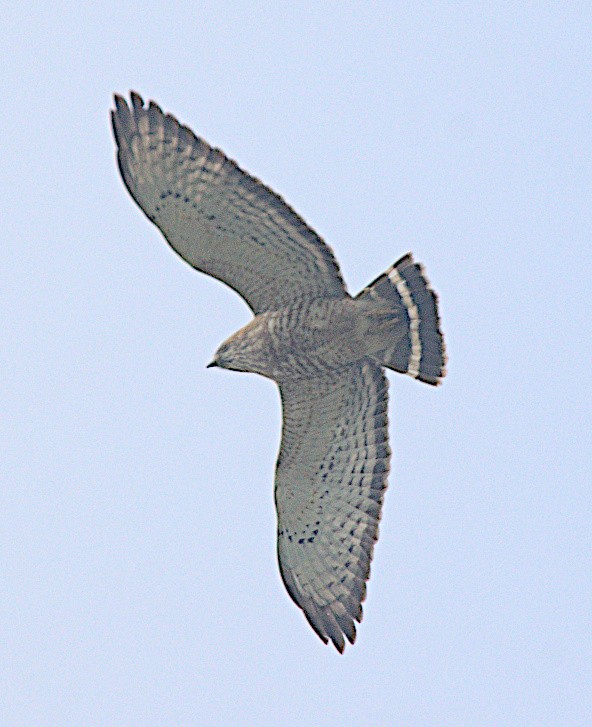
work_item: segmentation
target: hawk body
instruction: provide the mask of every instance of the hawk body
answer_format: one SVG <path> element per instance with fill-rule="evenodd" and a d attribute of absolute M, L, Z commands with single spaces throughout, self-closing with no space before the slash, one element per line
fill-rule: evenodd
<path fill-rule="evenodd" d="M 274 380 L 279 386 L 283 412 L 282 439 L 276 468 L 275 497 L 278 520 L 278 560 L 285 587 L 320 638 L 343 652 L 346 638 L 353 644 L 362 610 L 389 468 L 386 366 L 435 386 L 445 374 L 446 353 L 439 325 L 437 299 L 421 267 L 408 253 L 353 299 L 347 292 L 333 254 L 323 240 L 279 197 L 152 102 L 146 108 L 140 96 L 132 92 L 130 105 L 117 95 L 112 115 L 120 173 L 131 195 L 150 220 L 158 226 L 173 249 L 193 267 L 223 281 L 243 297 L 255 315 L 252 321 L 220 346 L 211 365 L 258 373 Z"/>
<path fill-rule="evenodd" d="M 385 335 L 391 343 L 403 337 L 406 324 L 399 320 L 392 309 L 385 309 L 372 302 L 345 297 L 341 300 L 329 299 L 318 299 L 260 314 L 220 346 L 212 364 L 238 371 L 248 371 L 262 375 L 281 383 L 303 377 L 314 377 L 337 371 L 380 351 L 384 346 Z"/>

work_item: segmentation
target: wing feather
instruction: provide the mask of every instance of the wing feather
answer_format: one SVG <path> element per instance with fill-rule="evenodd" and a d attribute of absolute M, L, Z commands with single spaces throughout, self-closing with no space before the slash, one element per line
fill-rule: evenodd
<path fill-rule="evenodd" d="M 302 610 L 314 630 L 324 642 L 330 640 L 341 653 L 345 645 L 344 636 L 352 644 L 356 638 L 355 621 L 361 621 L 366 588 L 388 474 L 390 454 L 387 438 L 387 381 L 381 368 L 370 362 L 364 362 L 321 377 L 282 383 L 280 389 L 283 407 L 282 443 L 277 465 L 275 494 L 278 519 L 278 556 L 282 578 L 291 597 Z"/>
<path fill-rule="evenodd" d="M 241 295 L 256 314 L 315 297 L 344 297 L 347 293 L 332 251 L 323 241 L 279 196 L 242 170 L 219 150 L 211 147 L 171 115 L 166 115 L 152 100 L 146 108 L 141 97 L 132 91 L 131 108 L 122 97 L 116 95 L 112 121 L 118 149 L 118 164 L 123 179 L 132 197 L 149 218 L 162 232 L 173 249 L 193 267 L 223 281 Z"/>

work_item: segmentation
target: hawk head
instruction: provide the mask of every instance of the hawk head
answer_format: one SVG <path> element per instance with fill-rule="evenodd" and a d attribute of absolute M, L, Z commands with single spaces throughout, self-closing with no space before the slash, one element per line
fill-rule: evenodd
<path fill-rule="evenodd" d="M 273 375 L 274 366 L 266 320 L 261 320 L 262 316 L 258 316 L 247 325 L 235 333 L 219 346 L 212 361 L 206 367 L 218 367 L 236 371 L 257 373 L 269 377 Z"/>

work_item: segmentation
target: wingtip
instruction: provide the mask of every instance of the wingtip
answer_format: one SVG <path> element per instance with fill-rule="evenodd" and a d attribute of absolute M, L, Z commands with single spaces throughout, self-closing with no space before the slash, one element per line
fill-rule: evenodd
<path fill-rule="evenodd" d="M 135 91 L 131 90 L 130 93 L 131 102 L 134 109 L 139 109 L 143 108 L 144 104 L 143 98 Z"/>
<path fill-rule="evenodd" d="M 111 119 L 113 131 L 117 145 L 121 148 L 122 144 L 125 144 L 129 136 L 129 130 L 131 119 L 131 113 L 125 98 L 119 94 L 114 93 L 113 97 L 115 108 L 111 110 Z"/>
<path fill-rule="evenodd" d="M 141 95 L 134 90 L 130 90 L 129 94 L 131 102 L 131 106 L 135 108 L 142 108 L 144 105 L 144 101 Z M 126 107 L 129 108 L 129 104 L 125 96 L 119 93 L 115 92 L 113 94 L 113 100 L 115 104 L 116 108 Z"/>
<path fill-rule="evenodd" d="M 345 646 L 345 642 L 343 641 L 338 641 L 334 639 L 331 639 L 332 643 L 340 655 L 344 653 Z"/>
<path fill-rule="evenodd" d="M 148 111 L 156 112 L 159 114 L 164 115 L 162 110 L 160 106 L 155 102 L 151 99 L 148 103 Z"/>

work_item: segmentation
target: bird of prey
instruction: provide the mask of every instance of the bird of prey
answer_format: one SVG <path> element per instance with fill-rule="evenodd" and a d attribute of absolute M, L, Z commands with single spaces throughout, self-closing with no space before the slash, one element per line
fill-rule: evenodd
<path fill-rule="evenodd" d="M 283 417 L 281 444 L 276 469 L 277 551 L 281 575 L 287 590 L 319 637 L 343 652 L 346 638 L 353 645 L 356 635 L 355 621 L 360 622 L 389 468 L 386 367 L 436 386 L 445 374 L 446 354 L 439 322 L 437 298 L 420 266 L 408 253 L 353 298 L 348 293 L 331 249 L 280 197 L 151 101 L 147 106 L 137 93 L 131 93 L 131 104 L 116 94 L 112 118 L 120 173 L 131 196 L 172 247 L 191 266 L 226 283 L 244 298 L 255 317 L 219 347 L 210 366 L 261 374 L 278 383 Z"/>

